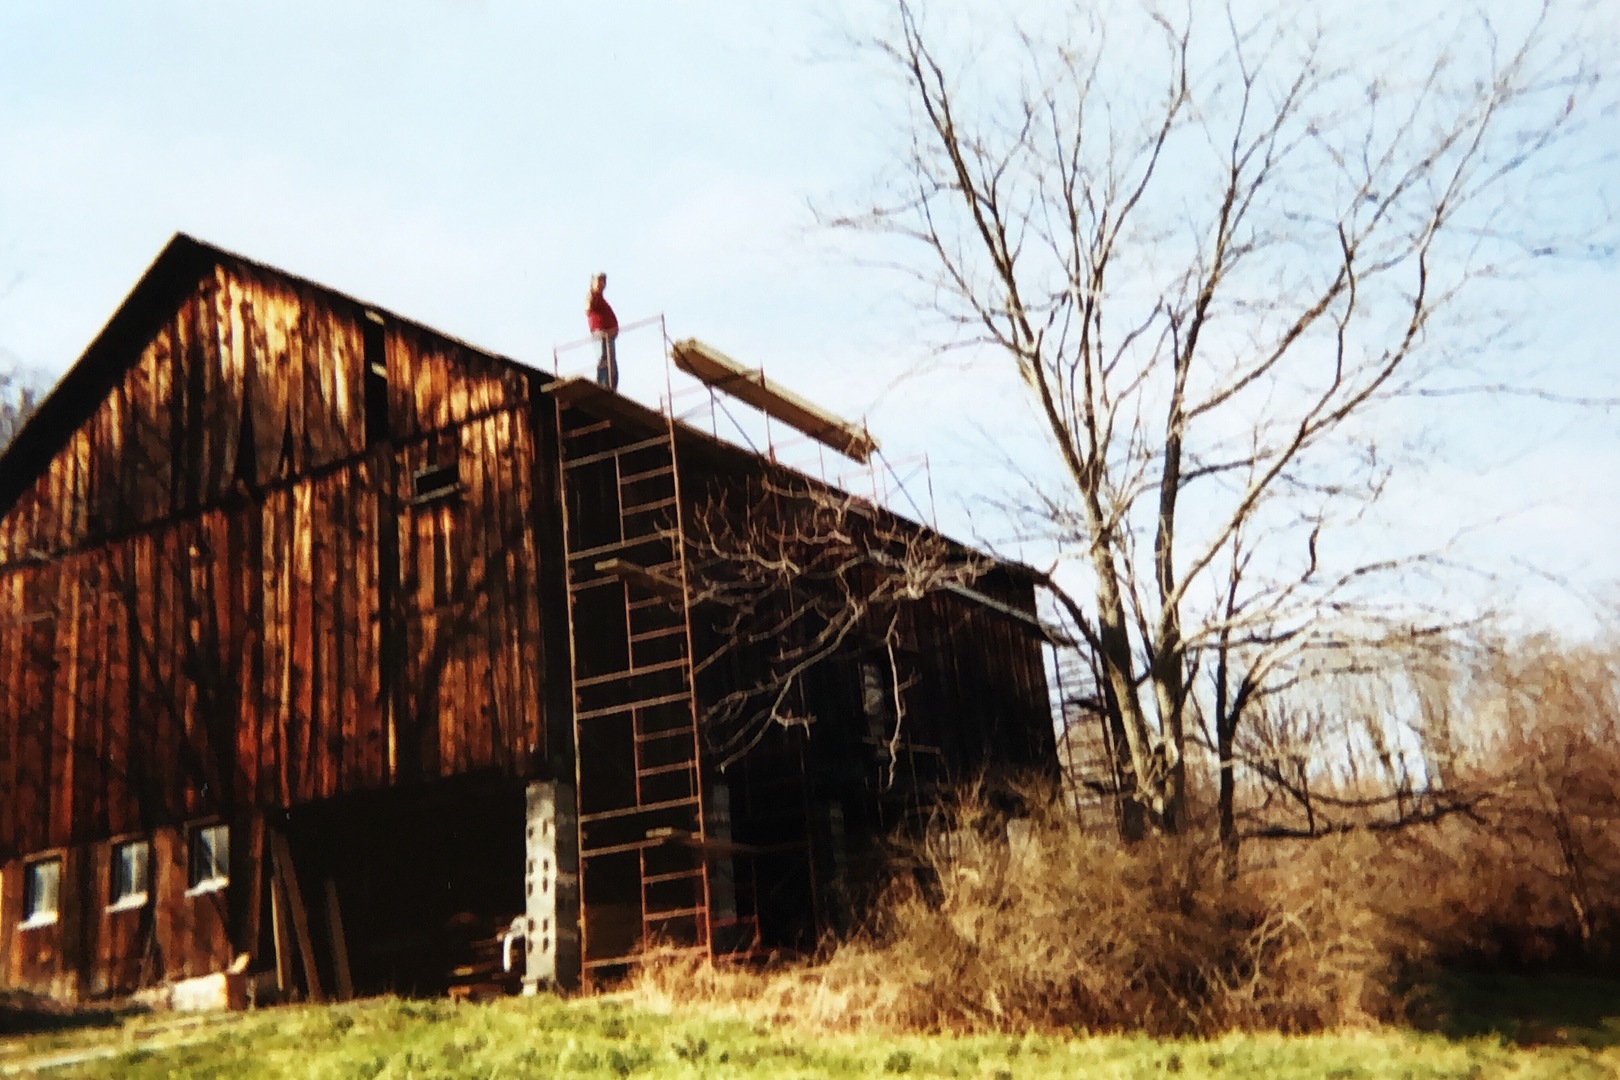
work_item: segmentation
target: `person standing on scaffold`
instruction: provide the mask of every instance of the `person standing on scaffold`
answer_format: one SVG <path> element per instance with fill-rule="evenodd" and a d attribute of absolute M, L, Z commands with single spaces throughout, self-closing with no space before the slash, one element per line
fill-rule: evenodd
<path fill-rule="evenodd" d="M 593 278 L 587 300 L 586 312 L 591 333 L 600 343 L 600 352 L 596 375 L 597 384 L 612 390 L 617 390 L 619 375 L 616 354 L 616 339 L 619 327 L 615 313 L 603 294 L 606 282 L 606 273 L 598 273 Z"/>

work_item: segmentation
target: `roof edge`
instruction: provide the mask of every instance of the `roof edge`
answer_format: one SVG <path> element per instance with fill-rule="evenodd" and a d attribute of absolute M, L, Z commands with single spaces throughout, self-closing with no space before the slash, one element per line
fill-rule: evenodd
<path fill-rule="evenodd" d="M 0 457 L 0 517 L 10 512 L 72 431 L 85 419 L 139 355 L 139 349 L 119 354 L 131 339 L 140 339 L 169 313 L 170 305 L 214 268 L 235 266 L 307 289 L 453 344 L 496 363 L 505 364 L 524 373 L 552 379 L 549 372 L 479 346 L 332 287 L 213 245 L 176 231 L 85 348 L 44 397 Z"/>
<path fill-rule="evenodd" d="M 138 332 L 182 280 L 189 286 L 224 254 L 182 232 L 175 232 L 77 358 L 50 389 L 0 457 L 0 517 L 9 512 L 59 447 L 87 398 L 98 400 L 110 383 L 135 357 L 128 357 L 123 364 L 116 363 L 116 346 L 133 331 Z"/>

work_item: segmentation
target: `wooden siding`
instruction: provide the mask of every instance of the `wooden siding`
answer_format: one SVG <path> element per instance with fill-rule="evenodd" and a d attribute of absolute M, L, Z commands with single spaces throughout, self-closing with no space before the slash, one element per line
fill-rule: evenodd
<path fill-rule="evenodd" d="M 1033 627 L 953 593 L 935 592 L 911 614 L 911 640 L 907 664 L 915 674 L 915 688 L 908 692 L 907 714 L 918 722 L 910 737 L 915 742 L 937 746 L 946 752 L 954 782 L 963 782 L 989 771 L 1055 770 L 1055 731 L 1043 655 L 1043 640 Z M 973 585 L 992 599 L 1021 611 L 1036 612 L 1033 586 L 1012 581 L 1004 571 L 993 571 Z"/>
<path fill-rule="evenodd" d="M 353 314 L 337 311 L 295 286 L 220 265 L 185 296 L 148 341 L 126 343 L 138 355 L 0 525 L 0 566 L 50 556 L 219 503 L 239 486 L 257 488 L 311 472 L 364 451 L 358 326 Z"/>
<path fill-rule="evenodd" d="M 248 806 L 283 807 L 385 785 L 489 768 L 523 774 L 544 751 L 533 450 L 526 374 L 412 325 L 386 320 L 387 437 L 366 445 L 365 309 L 314 288 L 224 260 L 182 295 L 149 340 L 128 342 L 131 362 L 0 524 L 0 858 Z M 412 475 L 428 466 L 454 466 L 460 489 L 435 502 L 416 500 Z"/>
<path fill-rule="evenodd" d="M 258 490 L 318 473 L 366 453 L 363 306 L 252 267 L 223 261 L 183 296 L 148 341 L 127 343 L 135 357 L 31 487 L 0 521 L 0 567 L 35 561 L 149 525 L 197 513 L 243 490 Z M 386 341 L 389 430 L 394 440 L 412 440 L 528 402 L 527 377 L 518 369 L 412 325 L 389 320 Z"/>
<path fill-rule="evenodd" d="M 62 860 L 59 917 L 55 922 L 21 929 L 23 860 L 11 860 L 0 866 L 0 952 L 0 983 L 69 999 L 128 992 L 159 981 L 206 974 L 228 964 L 233 946 L 230 930 L 232 904 L 242 891 L 236 876 L 248 863 L 234 855 L 230 887 L 189 894 L 188 829 L 182 826 L 160 828 L 139 837 L 151 841 L 150 884 L 147 904 L 115 910 L 109 908 L 112 842 L 77 845 L 52 852 Z"/>

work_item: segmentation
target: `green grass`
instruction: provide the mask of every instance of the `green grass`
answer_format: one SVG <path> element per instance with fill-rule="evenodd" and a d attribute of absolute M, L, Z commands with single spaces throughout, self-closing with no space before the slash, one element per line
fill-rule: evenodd
<path fill-rule="evenodd" d="M 138 1017 L 119 1025 L 0 1040 L 0 1071 L 24 1069 L 48 1076 L 117 1077 L 539 1077 L 560 1076 L 730 1077 L 734 1076 L 1185 1077 L 1437 1078 L 1442 1077 L 1620 1077 L 1620 1051 L 1611 1044 L 1522 1047 L 1499 1034 L 1456 1037 L 1440 1033 L 1386 1031 L 1323 1036 L 1231 1035 L 1210 1041 L 1162 1041 L 1132 1036 L 1052 1036 L 896 1037 L 877 1034 L 835 1036 L 794 1029 L 776 1029 L 702 1013 L 659 1015 L 612 1000 L 563 1001 L 544 997 L 474 1005 L 382 999 L 328 1007 L 287 1007 L 225 1017 Z M 65 1052 L 106 1055 L 53 1068 L 38 1055 Z M 1614 1032 L 1608 1016 L 1593 1030 Z"/>

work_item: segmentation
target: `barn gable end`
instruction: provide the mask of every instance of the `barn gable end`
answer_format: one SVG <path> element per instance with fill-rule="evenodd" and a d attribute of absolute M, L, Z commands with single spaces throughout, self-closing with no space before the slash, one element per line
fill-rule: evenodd
<path fill-rule="evenodd" d="M 0 686 L 4 686 L 7 752 L 0 756 L 0 853 L 26 852 L 252 803 L 284 805 L 483 767 L 523 768 L 542 747 L 528 372 L 348 298 L 177 237 L 5 457 L 0 470 L 9 504 L 0 521 Z"/>

